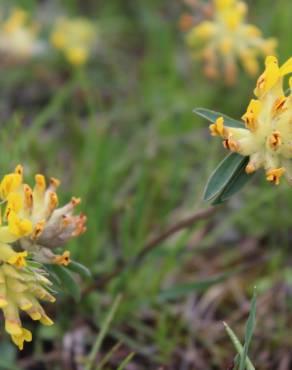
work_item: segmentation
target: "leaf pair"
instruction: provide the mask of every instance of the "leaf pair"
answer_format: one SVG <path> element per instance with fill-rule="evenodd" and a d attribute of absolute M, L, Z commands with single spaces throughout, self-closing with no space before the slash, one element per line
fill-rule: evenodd
<path fill-rule="evenodd" d="M 253 176 L 246 174 L 245 169 L 249 159 L 236 153 L 231 153 L 224 158 L 211 175 L 205 188 L 204 195 L 204 201 L 212 201 L 213 205 L 221 204 L 242 189 L 245 185 Z M 243 124 L 239 121 L 233 119 L 221 113 L 202 108 L 198 108 L 193 111 L 200 116 L 208 120 L 213 123 L 220 117 L 224 117 L 224 125 L 230 127 L 242 128 Z"/>

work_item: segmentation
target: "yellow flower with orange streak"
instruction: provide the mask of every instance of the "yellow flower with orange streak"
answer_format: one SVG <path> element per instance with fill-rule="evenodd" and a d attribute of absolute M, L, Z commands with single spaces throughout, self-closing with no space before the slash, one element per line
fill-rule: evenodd
<path fill-rule="evenodd" d="M 229 127 L 224 124 L 224 117 L 219 117 L 214 124 L 210 125 L 211 136 L 222 136 L 224 146 L 231 151 L 249 157 L 249 161 L 245 169 L 246 173 L 252 173 L 260 168 L 264 168 L 266 172 L 266 179 L 271 182 L 277 185 L 280 183 L 280 178 L 284 175 L 290 184 L 292 184 L 292 128 L 291 124 L 292 120 L 292 76 L 289 80 L 290 89 L 286 94 L 283 89 L 283 80 L 285 76 L 292 73 L 292 57 L 289 59 L 280 67 L 276 56 L 267 56 L 265 64 L 265 71 L 258 79 L 255 90 L 256 99 L 252 99 L 248 105 L 246 113 L 242 116 L 245 126 L 241 128 Z"/>
<path fill-rule="evenodd" d="M 194 50 L 193 55 L 197 58 L 201 58 L 204 62 L 204 69 L 207 76 L 211 78 L 216 78 L 222 75 L 222 68 L 228 84 L 232 84 L 235 82 L 238 68 L 236 63 L 241 62 L 245 70 L 249 75 L 253 76 L 258 73 L 259 65 L 257 59 L 259 55 L 265 55 L 274 54 L 277 43 L 274 38 L 264 39 L 259 28 L 251 24 L 246 23 L 247 6 L 243 1 L 233 0 L 213 0 L 213 14 L 212 19 L 203 21 L 193 28 L 187 33 L 186 40 L 190 48 Z"/>
<path fill-rule="evenodd" d="M 41 264 L 56 264 L 67 266 L 70 262 L 70 251 L 65 251 L 61 254 L 54 254 L 54 248 L 62 246 L 71 239 L 83 233 L 86 229 L 85 225 L 86 219 L 84 214 L 74 215 L 74 208 L 80 203 L 80 199 L 73 197 L 68 204 L 58 208 L 58 197 L 56 191 L 60 181 L 52 177 L 47 187 L 45 177 L 39 174 L 35 176 L 35 184 L 33 188 L 23 182 L 23 170 L 22 166 L 17 166 L 14 173 L 5 175 L 0 184 L 1 211 L 0 242 L 0 307 L 3 311 L 5 320 L 5 329 L 11 336 L 13 342 L 22 350 L 24 341 L 32 341 L 32 336 L 30 331 L 22 327 L 19 311 L 24 311 L 34 320 L 38 320 L 45 325 L 53 325 L 52 321 L 46 314 L 38 300 L 54 302 L 55 298 L 49 292 L 51 284 Z M 38 263 L 36 268 L 33 263 Z"/>

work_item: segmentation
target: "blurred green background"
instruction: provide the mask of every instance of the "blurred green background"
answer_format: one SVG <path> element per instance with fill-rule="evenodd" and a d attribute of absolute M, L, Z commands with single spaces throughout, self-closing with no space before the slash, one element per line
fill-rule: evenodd
<path fill-rule="evenodd" d="M 68 246 L 74 258 L 87 266 L 92 272 L 92 278 L 79 281 L 84 290 L 119 266 L 133 259 L 153 236 L 203 207 L 202 194 L 207 179 L 213 169 L 225 154 L 220 142 L 209 137 L 208 124 L 192 113 L 194 107 L 204 107 L 219 111 L 239 119 L 251 98 L 255 82 L 241 71 L 235 87 L 227 88 L 222 80 L 210 82 L 203 76 L 200 64 L 191 60 L 178 24 L 180 16 L 187 8 L 181 0 L 87 0 L 42 1 L 25 0 L 11 2 L 30 11 L 33 16 L 41 16 L 48 22 L 61 12 L 73 17 L 83 15 L 96 22 L 99 51 L 83 69 L 74 70 L 60 58 L 43 58 L 15 66 L 6 65 L 1 68 L 0 111 L 1 124 L 0 162 L 3 175 L 12 170 L 17 163 L 23 163 L 28 179 L 37 171 L 61 179 L 60 197 L 64 202 L 74 195 L 82 197 L 81 209 L 88 217 L 87 232 Z M 125 369 L 227 369 L 235 354 L 221 323 L 224 319 L 242 337 L 252 290 L 256 284 L 259 292 L 257 325 L 250 356 L 259 368 L 288 370 L 292 365 L 291 352 L 292 336 L 291 298 L 292 286 L 291 251 L 292 201 L 291 190 L 285 182 L 278 187 L 270 186 L 259 172 L 251 184 L 208 220 L 200 222 L 160 244 L 138 264 L 120 273 L 105 286 L 94 289 L 77 303 L 67 294 L 59 296 L 56 304 L 46 308 L 57 324 L 49 328 L 40 327 L 28 321 L 25 325 L 33 330 L 34 340 L 19 355 L 2 329 L 0 348 L 0 369 L 84 369 L 78 353 L 88 354 L 118 292 L 123 294 L 118 310 L 102 344 L 96 364 L 120 341 L 120 346 L 111 355 L 104 369 L 115 369 L 130 352 L 136 353 Z M 291 0 L 257 0 L 249 2 L 249 20 L 261 28 L 266 37 L 275 36 L 279 41 L 278 55 L 281 63 L 292 55 L 291 32 Z"/>

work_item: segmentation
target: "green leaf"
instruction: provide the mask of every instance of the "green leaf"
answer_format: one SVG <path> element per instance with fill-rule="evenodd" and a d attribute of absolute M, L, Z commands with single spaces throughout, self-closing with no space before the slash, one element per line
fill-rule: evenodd
<path fill-rule="evenodd" d="M 89 269 L 87 267 L 80 263 L 71 260 L 70 264 L 67 267 L 67 269 L 71 270 L 71 271 L 76 273 L 80 275 L 85 278 L 89 278 L 91 277 L 91 273 Z"/>
<path fill-rule="evenodd" d="M 0 348 L 0 369 L 3 370 L 20 370 L 20 369 L 15 363 L 17 356 L 17 351 L 15 347 L 9 342 L 3 341 L 1 341 Z"/>
<path fill-rule="evenodd" d="M 235 334 L 229 326 L 225 323 L 224 324 L 226 331 L 230 338 L 233 344 L 239 355 L 240 356 L 244 355 L 243 354 L 243 347 L 239 340 Z M 246 357 L 245 365 L 246 365 L 247 370 L 255 370 L 255 368 L 254 366 L 248 357 Z"/>
<path fill-rule="evenodd" d="M 61 282 L 61 286 L 63 290 L 73 297 L 76 301 L 79 301 L 81 296 L 80 286 L 79 285 L 76 281 L 72 275 L 72 273 L 66 268 L 62 266 L 56 265 L 51 265 L 49 269 L 49 270 L 53 272 Z"/>
<path fill-rule="evenodd" d="M 226 115 L 219 112 L 218 112 L 203 108 L 197 108 L 193 110 L 193 112 L 202 117 L 213 123 L 218 119 L 216 118 L 223 117 L 224 119 L 224 125 L 230 127 L 240 128 L 244 128 L 244 127 L 243 123 L 232 118 Z"/>
<path fill-rule="evenodd" d="M 225 187 L 224 188 L 220 194 L 212 201 L 212 205 L 216 205 L 220 204 L 224 202 L 230 198 L 236 193 L 242 189 L 253 177 L 254 174 L 248 174 L 245 172 L 245 168 L 248 162 L 248 158 L 246 156 L 245 161 L 242 162 L 242 166 L 238 168 L 238 169 Z"/>
<path fill-rule="evenodd" d="M 244 370 L 246 367 L 246 361 L 250 344 L 254 330 L 255 325 L 256 313 L 256 289 L 254 289 L 253 297 L 251 303 L 251 307 L 249 316 L 247 321 L 245 333 L 245 340 L 242 354 L 240 357 L 240 363 L 239 370 Z"/>
<path fill-rule="evenodd" d="M 239 269 L 234 270 L 225 272 L 225 273 L 211 277 L 207 278 L 207 279 L 184 284 L 177 285 L 162 291 L 158 294 L 158 300 L 162 301 L 171 299 L 175 299 L 182 296 L 186 295 L 193 291 L 201 292 L 216 284 L 224 282 L 225 280 L 238 273 Z"/>
<path fill-rule="evenodd" d="M 243 165 L 247 160 L 247 158 L 240 155 L 236 153 L 232 153 L 223 159 L 223 160 L 214 171 L 211 175 L 208 181 L 204 191 L 204 200 L 208 201 L 214 198 L 220 194 L 226 187 L 232 179 L 235 174 L 240 171 Z"/>

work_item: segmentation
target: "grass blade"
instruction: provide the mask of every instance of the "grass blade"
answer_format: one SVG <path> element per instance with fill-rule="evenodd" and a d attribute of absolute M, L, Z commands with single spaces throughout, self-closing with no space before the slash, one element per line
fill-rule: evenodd
<path fill-rule="evenodd" d="M 130 353 L 122 362 L 117 369 L 118 370 L 124 370 L 125 366 L 129 363 L 135 354 L 134 352 L 132 353 Z"/>
<path fill-rule="evenodd" d="M 108 363 L 117 350 L 121 347 L 122 343 L 120 342 L 118 342 L 110 351 L 105 354 L 105 355 L 101 360 L 95 370 L 102 370 L 103 366 Z"/>
<path fill-rule="evenodd" d="M 243 352 L 244 350 L 242 345 L 237 337 L 230 327 L 224 322 L 223 324 L 224 324 L 226 331 L 230 338 L 233 344 L 239 355 L 240 356 L 242 357 L 243 356 Z M 247 370 L 255 370 L 255 368 L 254 366 L 248 357 L 247 355 L 245 363 L 246 361 L 246 364 L 245 365 Z"/>
<path fill-rule="evenodd" d="M 90 370 L 93 368 L 95 359 L 100 348 L 104 338 L 109 329 L 111 322 L 112 322 L 120 303 L 122 296 L 118 295 L 113 304 L 102 326 L 99 334 L 97 337 L 93 347 L 88 357 L 88 360 L 86 365 L 85 370 Z"/>
<path fill-rule="evenodd" d="M 245 340 L 243 349 L 243 353 L 240 359 L 240 363 L 239 370 L 244 370 L 245 368 L 246 360 L 250 343 L 251 341 L 254 330 L 256 315 L 256 289 L 254 289 L 253 297 L 251 303 L 251 307 L 249 316 L 247 321 L 245 333 Z"/>

